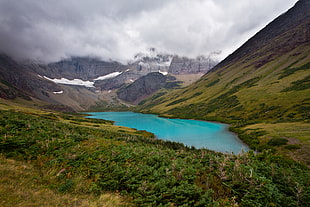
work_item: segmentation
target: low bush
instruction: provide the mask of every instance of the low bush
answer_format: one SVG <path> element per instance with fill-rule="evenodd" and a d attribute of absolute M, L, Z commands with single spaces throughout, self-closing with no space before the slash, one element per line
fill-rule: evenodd
<path fill-rule="evenodd" d="M 273 146 L 277 146 L 286 145 L 288 141 L 287 139 L 281 138 L 273 138 L 268 141 L 268 145 Z"/>
<path fill-rule="evenodd" d="M 81 195 L 100 194 L 108 192 L 115 192 L 127 198 L 128 202 L 138 206 L 274 206 L 310 206 L 309 187 L 310 179 L 308 167 L 274 154 L 267 150 L 257 154 L 252 151 L 238 155 L 223 154 L 203 149 L 189 148 L 180 143 L 168 142 L 141 135 L 132 135 L 125 131 L 115 132 L 62 123 L 38 116 L 6 111 L 0 111 L 0 152 L 6 156 L 33 164 L 41 174 L 42 183 L 46 183 L 46 187 L 63 194 L 74 193 Z M 258 136 L 264 132 L 256 132 L 251 136 Z"/>
<path fill-rule="evenodd" d="M 299 149 L 300 149 L 300 146 L 298 145 L 287 145 L 283 147 L 286 149 L 292 150 Z"/>

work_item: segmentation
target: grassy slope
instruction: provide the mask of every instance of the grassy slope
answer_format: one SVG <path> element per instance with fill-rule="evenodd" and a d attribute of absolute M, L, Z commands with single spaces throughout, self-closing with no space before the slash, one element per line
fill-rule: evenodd
<path fill-rule="evenodd" d="M 86 119 L 82 116 L 45 111 L 19 106 L 14 103 L 10 105 L 6 101 L 6 105 L 0 104 L 0 192 L 0 206 L 129 206 L 133 205 L 142 206 L 247 206 L 307 206 L 309 202 L 309 171 L 306 167 L 266 152 L 258 155 L 251 153 L 237 156 L 217 153 L 206 150 L 189 149 L 180 144 L 153 139 L 149 133 L 114 126 L 108 121 Z"/>
<path fill-rule="evenodd" d="M 245 57 L 205 76 L 196 84 L 169 94 L 151 99 L 143 105 L 145 111 L 157 112 L 167 116 L 215 120 L 232 123 L 233 130 L 240 133 L 241 138 L 263 152 L 256 154 L 251 152 L 240 155 L 227 155 L 204 150 L 189 149 L 180 144 L 152 139 L 148 133 L 120 127 L 113 126 L 110 122 L 84 119 L 82 116 L 38 110 L 35 105 L 19 99 L 12 101 L 0 101 L 0 206 L 124 206 L 247 206 L 310 206 L 310 179 L 309 168 L 287 158 L 287 155 L 309 164 L 309 80 L 309 45 L 302 44 L 290 51 L 275 55 L 261 48 L 260 55 L 252 56 L 250 60 Z M 283 155 L 275 155 L 265 148 L 272 148 Z"/>
<path fill-rule="evenodd" d="M 164 116 L 190 118 L 221 121 L 231 123 L 235 126 L 255 129 L 257 126 L 250 124 L 263 123 L 289 123 L 297 128 L 301 125 L 305 128 L 300 134 L 298 130 L 286 137 L 292 142 L 304 146 L 296 150 L 291 150 L 289 154 L 294 158 L 310 164 L 309 144 L 310 132 L 309 116 L 310 94 L 309 82 L 310 60 L 310 48 L 309 43 L 299 45 L 292 50 L 281 54 L 266 53 L 265 56 L 257 56 L 249 60 L 244 57 L 237 62 L 211 72 L 202 77 L 199 81 L 183 89 L 158 97 L 154 99 L 150 99 L 141 106 L 140 110 L 146 112 L 157 113 Z M 259 138 L 263 145 L 265 139 L 270 139 L 273 137 L 272 133 Z M 269 134 L 268 126 L 260 125 L 261 130 L 266 130 Z M 257 143 L 249 143 L 253 148 L 258 148 Z M 286 154 L 288 150 L 278 150 Z M 279 127 L 286 125 L 276 125 Z M 264 51 L 264 47 L 260 50 Z"/>
<path fill-rule="evenodd" d="M 241 118 L 243 113 L 231 110 L 242 105 L 249 113 L 245 114 L 244 116 L 254 114 L 262 111 L 260 105 L 264 103 L 269 106 L 279 106 L 289 108 L 297 104 L 308 104 L 309 90 L 295 90 L 286 92 L 282 92 L 282 90 L 291 86 L 292 82 L 303 79 L 309 76 L 310 48 L 297 48 L 292 52 L 272 61 L 258 69 L 246 62 L 237 65 L 233 65 L 222 70 L 218 70 L 207 74 L 199 81 L 192 85 L 184 89 L 179 90 L 164 97 L 160 97 L 144 107 L 147 109 L 150 104 L 152 111 L 161 112 L 168 112 L 176 108 L 192 104 L 203 103 L 207 104 L 211 101 L 223 94 L 233 92 L 225 96 L 233 95 L 237 96 L 239 103 L 235 106 L 228 106 L 224 108 L 219 107 L 207 114 L 201 113 L 197 114 L 200 118 L 209 117 L 215 115 L 219 115 L 226 119 L 224 112 L 230 115 L 235 115 Z M 289 70 L 295 68 L 299 68 L 308 63 L 308 66 L 297 71 L 283 78 L 278 77 L 285 74 L 284 69 Z M 233 91 L 234 87 L 242 85 L 238 90 Z M 308 55 L 294 55 L 301 52 Z M 172 104 L 177 100 L 182 100 L 180 103 Z M 246 84 L 243 84 L 247 81 L 250 81 Z"/>
<path fill-rule="evenodd" d="M 8 146 L 3 144 L 8 141 L 5 136 L 10 136 L 8 130 L 2 128 L 2 124 L 0 136 L 1 137 L 0 170 L 0 206 L 7 206 L 101 206 L 105 207 L 114 206 L 132 206 L 117 193 L 113 192 L 101 193 L 99 197 L 93 193 L 88 193 L 84 194 L 71 192 L 65 194 L 54 189 L 53 185 L 61 184 L 57 178 L 57 174 L 60 170 L 60 166 L 43 169 L 42 165 L 50 158 L 46 158 L 42 160 L 38 158 L 32 159 L 22 158 L 18 155 L 10 155 L 2 152 L 7 150 Z M 0 115 L 2 120 L 6 112 L 10 118 L 5 118 L 6 119 L 17 122 L 10 127 L 19 128 L 16 123 L 23 122 L 29 125 L 38 125 L 43 120 L 60 124 L 64 124 L 63 126 L 72 127 L 72 125 L 78 128 L 80 126 L 103 130 L 107 130 L 110 134 L 118 133 L 122 133 L 128 136 L 143 135 L 150 138 L 151 134 L 124 127 L 114 126 L 112 122 L 100 120 L 92 120 L 86 119 L 80 116 L 44 110 L 40 110 L 38 106 L 43 106 L 46 104 L 40 101 L 34 102 L 26 101 L 22 99 L 8 100 L 0 99 Z M 78 188 L 85 188 L 89 187 L 84 182 L 88 180 L 78 174 L 75 178 L 77 183 L 80 182 Z M 11 118 L 11 114 L 15 114 L 26 115 L 23 117 L 18 117 Z M 28 139 L 31 134 L 23 133 L 24 139 Z M 11 135 L 13 139 L 18 138 L 18 135 Z M 53 136 L 45 135 L 47 140 Z M 20 146 L 14 146 L 18 152 Z M 35 117 L 37 117 L 40 121 L 36 122 Z M 58 126 L 56 131 L 62 128 Z M 54 130 L 48 126 L 47 129 Z M 107 140 L 105 144 L 110 143 Z M 45 145 L 49 143 L 41 143 Z M 70 128 L 67 132 L 70 133 Z M 60 136 L 59 139 L 64 138 Z"/>
<path fill-rule="evenodd" d="M 50 171 L 49 173 L 42 176 L 42 173 L 35 167 L 31 164 L 25 162 L 17 161 L 13 159 L 8 159 L 1 155 L 0 160 L 0 205 L 4 207 L 19 206 L 76 206 L 95 207 L 100 206 L 104 207 L 125 205 L 126 204 L 119 195 L 112 193 L 103 194 L 99 196 L 89 195 L 75 195 L 58 193 L 46 187 L 46 183 L 53 177 L 55 172 Z"/>

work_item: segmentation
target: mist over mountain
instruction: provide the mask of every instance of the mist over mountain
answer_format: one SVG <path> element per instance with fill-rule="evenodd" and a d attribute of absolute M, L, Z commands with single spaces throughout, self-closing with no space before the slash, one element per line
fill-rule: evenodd
<path fill-rule="evenodd" d="M 2 61 L 0 65 L 2 69 L 0 72 L 2 79 L 6 83 L 12 84 L 18 90 L 26 92 L 30 97 L 37 98 L 52 104 L 60 104 L 69 106 L 76 110 L 84 110 L 101 102 L 114 105 L 120 105 L 124 101 L 130 104 L 135 104 L 153 94 L 157 91 L 164 88 L 172 88 L 171 78 L 173 79 L 177 88 L 180 84 L 188 84 L 179 79 L 178 74 L 184 75 L 191 74 L 191 81 L 197 80 L 217 63 L 209 57 L 201 57 L 194 59 L 158 52 L 155 48 L 150 48 L 147 53 L 139 53 L 126 65 L 116 61 L 103 61 L 98 58 L 90 57 L 73 57 L 56 62 L 47 64 L 41 62 L 33 61 L 18 62 L 5 55 L 1 56 Z M 18 94 L 15 89 L 8 90 L 7 86 L 1 90 L 1 97 L 6 98 L 16 98 Z M 144 88 L 140 93 L 130 92 L 126 96 L 122 95 L 126 90 L 133 87 Z M 160 79 L 155 76 L 147 75 L 152 73 L 158 73 L 164 78 Z M 144 85 L 144 79 L 153 83 Z M 119 88 L 123 91 L 118 93 Z M 164 77 L 169 74 L 169 78 Z M 143 83 L 143 87 L 138 85 Z M 130 86 L 132 83 L 134 87 Z"/>
<path fill-rule="evenodd" d="M 189 1 L 185 0 L 133 1 L 115 0 L 63 1 L 20 1 L 0 0 L 0 190 L 0 206 L 167 206 L 310 206 L 309 192 L 310 168 L 310 0 L 289 1 L 209 0 Z M 112 121 L 97 119 L 103 114 L 119 114 L 130 123 L 149 124 L 163 132 L 177 132 L 171 124 L 186 129 L 179 135 L 177 141 L 158 139 L 150 132 L 114 125 Z M 212 151 L 211 146 L 218 143 L 226 147 L 234 145 L 221 132 L 237 135 L 246 150 L 238 154 Z M 211 141 L 205 148 L 196 149 L 203 141 L 206 129 L 199 131 L 198 138 L 193 139 L 193 127 L 203 124 L 211 126 L 210 131 L 221 130 L 210 137 Z M 186 146 L 182 136 L 200 144 L 192 146 Z M 152 114 L 152 122 L 142 114 L 133 115 L 132 111 Z M 270 18 L 270 23 L 266 27 L 264 21 L 276 13 L 278 18 Z M 154 123 L 166 116 L 163 127 Z M 219 64 L 219 51 L 224 51 L 225 57 Z M 286 12 L 281 14 L 288 4 L 297 3 Z M 96 119 L 89 119 L 85 112 L 93 114 Z"/>
<path fill-rule="evenodd" d="M 223 0 L 201 0 L 197 1 L 179 0 L 154 1 L 150 0 L 136 0 L 132 1 L 116 0 L 112 2 L 108 0 L 99 0 L 77 1 L 72 0 L 58 1 L 50 0 L 40 1 L 32 0 L 22 1 L 0 0 L 0 52 L 5 53 L 17 60 L 23 60 L 27 59 L 41 61 L 47 63 L 54 62 L 73 57 L 95 56 L 106 62 L 111 59 L 125 64 L 133 58 L 135 54 L 146 51 L 152 47 L 159 49 L 163 52 L 193 58 L 202 55 L 208 56 L 215 51 L 223 51 L 215 57 L 220 61 L 229 54 L 275 17 L 284 12 L 294 4 L 297 0 L 275 0 L 271 1 L 265 0 L 256 1 L 240 0 L 237 3 Z"/>

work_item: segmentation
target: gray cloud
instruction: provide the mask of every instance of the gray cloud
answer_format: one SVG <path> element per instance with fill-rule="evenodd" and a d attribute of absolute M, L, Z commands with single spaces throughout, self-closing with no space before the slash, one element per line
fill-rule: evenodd
<path fill-rule="evenodd" d="M 223 51 L 219 58 L 220 60 L 237 48 L 260 29 L 273 19 L 294 5 L 297 0 L 262 0 L 258 1 L 244 0 L 233 1 L 229 0 L 115 0 L 25 0 L 18 1 L 5 0 L 0 0 L 0 52 L 4 52 L 18 59 L 33 59 L 45 61 L 53 61 L 72 56 L 96 56 L 105 59 L 124 61 L 131 59 L 136 53 L 141 52 L 152 46 L 160 51 L 193 57 L 200 55 L 207 55 L 214 51 Z"/>

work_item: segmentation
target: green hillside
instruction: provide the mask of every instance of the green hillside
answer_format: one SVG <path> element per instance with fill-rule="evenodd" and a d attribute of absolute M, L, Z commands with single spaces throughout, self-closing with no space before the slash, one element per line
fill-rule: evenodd
<path fill-rule="evenodd" d="M 169 93 L 163 93 L 149 99 L 140 105 L 139 110 L 144 112 L 155 113 L 165 116 L 220 121 L 233 124 L 233 130 L 242 133 L 240 137 L 254 149 L 261 150 L 271 148 L 310 165 L 310 126 L 309 122 L 310 110 L 310 32 L 309 27 L 310 19 L 309 4 L 305 1 L 299 1 L 295 7 L 279 17 L 268 25 L 198 81 L 188 87 Z M 274 139 L 285 139 L 285 145 L 278 147 L 269 143 Z M 278 131 L 271 130 L 279 127 Z"/>
<path fill-rule="evenodd" d="M 181 90 L 153 99 L 143 105 L 142 107 L 160 113 L 170 114 L 179 117 L 184 117 L 202 119 L 213 119 L 250 122 L 251 120 L 272 121 L 308 121 L 309 117 L 310 89 L 309 81 L 310 77 L 310 47 L 306 48 L 297 48 L 290 53 L 282 56 L 270 61 L 263 66 L 257 68 L 251 63 L 247 62 L 226 67 L 222 70 L 218 69 L 211 72 L 204 76 L 201 80 L 190 86 Z M 303 51 L 298 55 L 293 55 L 301 50 Z"/>
<path fill-rule="evenodd" d="M 308 206 L 310 201 L 309 194 L 309 169 L 305 166 L 268 152 L 257 154 L 251 152 L 239 155 L 232 155 L 213 152 L 204 149 L 200 150 L 186 147 L 181 144 L 154 139 L 150 133 L 122 127 L 113 126 L 111 122 L 102 120 L 87 119 L 80 115 L 39 110 L 11 105 L 6 105 L 8 102 L 0 104 L 0 204 L 5 207 L 14 206 Z"/>
<path fill-rule="evenodd" d="M 237 155 L 220 153 L 204 149 L 197 149 L 178 143 L 156 139 L 152 133 L 113 125 L 111 121 L 84 118 L 83 114 L 73 113 L 67 106 L 53 105 L 47 106 L 44 101 L 33 98 L 32 93 L 19 91 L 22 86 L 37 84 L 36 80 L 25 77 L 16 80 L 12 74 L 4 77 L 22 85 L 17 87 L 4 81 L 0 83 L 0 160 L 0 206 L 6 207 L 17 206 L 143 206 L 195 206 L 199 207 L 212 206 L 226 207 L 293 206 L 310 206 L 310 124 L 309 120 L 310 110 L 310 29 L 309 0 L 300 0 L 293 8 L 272 22 L 197 82 L 187 87 L 170 92 L 164 91 L 140 103 L 136 110 L 160 114 L 164 116 L 218 121 L 230 123 L 233 131 L 238 133 L 239 137 L 254 150 Z M 12 71 L 8 64 L 6 71 Z"/>

